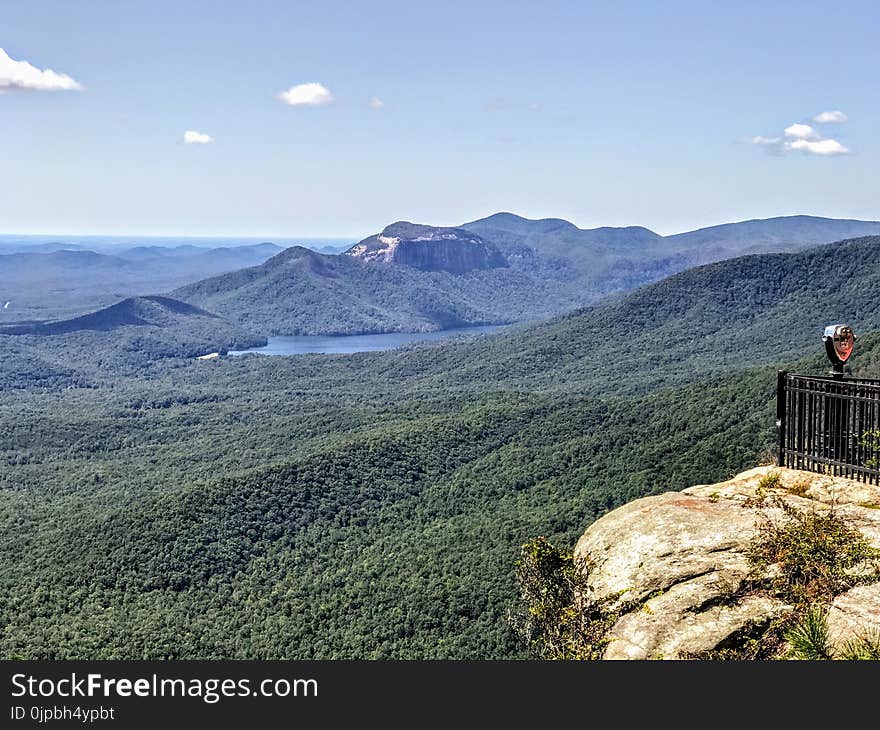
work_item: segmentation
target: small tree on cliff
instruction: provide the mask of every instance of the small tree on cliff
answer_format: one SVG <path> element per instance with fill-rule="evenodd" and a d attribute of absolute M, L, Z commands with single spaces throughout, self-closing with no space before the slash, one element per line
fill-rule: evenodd
<path fill-rule="evenodd" d="M 571 553 L 560 550 L 542 536 L 523 545 L 516 566 L 516 574 L 520 586 L 521 606 L 518 612 L 509 615 L 508 620 L 520 640 L 535 657 L 546 659 L 599 659 L 608 643 L 605 636 L 617 617 L 616 613 L 608 610 L 608 604 L 589 601 L 588 581 L 591 565 L 585 560 L 576 559 Z"/>

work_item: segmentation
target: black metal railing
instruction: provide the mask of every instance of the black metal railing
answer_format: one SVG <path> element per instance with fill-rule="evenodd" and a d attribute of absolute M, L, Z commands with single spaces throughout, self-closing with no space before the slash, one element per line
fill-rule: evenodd
<path fill-rule="evenodd" d="M 778 465 L 856 479 L 875 484 L 880 483 L 880 445 L 876 436 L 880 428 L 880 380 L 807 376 L 779 371 L 778 375 L 777 394 Z"/>

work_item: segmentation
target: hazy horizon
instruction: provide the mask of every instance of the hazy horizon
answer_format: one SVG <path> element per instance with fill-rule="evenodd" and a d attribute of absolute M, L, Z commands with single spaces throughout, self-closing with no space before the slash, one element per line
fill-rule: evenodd
<path fill-rule="evenodd" d="M 333 234 L 320 235 L 262 234 L 186 234 L 164 233 L 154 235 L 119 232 L 100 233 L 90 232 L 83 233 L 71 232 L 60 233 L 48 232 L 0 232 L 0 244 L 5 239 L 49 239 L 74 243 L 73 239 L 109 243 L 121 243 L 117 238 L 135 242 L 156 241 L 225 241 L 232 245 L 236 242 L 259 243 L 286 243 L 293 245 L 300 243 L 326 243 L 332 245 L 350 242 L 355 243 L 382 230 L 385 226 L 404 219 L 396 218 L 371 231 L 363 231 L 349 235 Z M 779 218 L 804 217 L 863 222 L 880 222 L 880 217 L 851 218 L 802 212 L 719 221 L 702 225 L 667 231 L 659 230 L 636 221 L 622 226 L 613 226 L 600 223 L 595 226 L 585 227 L 572 220 L 552 215 L 539 218 L 528 216 L 509 210 L 499 210 L 471 219 L 455 222 L 440 222 L 413 220 L 409 222 L 440 226 L 459 226 L 500 213 L 509 213 L 529 220 L 558 219 L 567 220 L 583 230 L 607 227 L 644 227 L 663 236 L 670 236 L 718 226 Z"/>
<path fill-rule="evenodd" d="M 140 235 L 104 233 L 63 234 L 55 233 L 14 233 L 0 233 L 0 244 L 24 239 L 30 243 L 49 243 L 53 242 L 72 243 L 79 241 L 100 244 L 114 244 L 123 245 L 127 242 L 137 243 L 156 242 L 202 241 L 208 243 L 224 243 L 228 245 L 270 243 L 280 244 L 285 243 L 295 244 L 299 242 L 312 243 L 325 243 L 329 245 L 356 242 L 357 238 L 346 236 L 263 236 L 255 235 L 249 236 L 227 235 Z"/>

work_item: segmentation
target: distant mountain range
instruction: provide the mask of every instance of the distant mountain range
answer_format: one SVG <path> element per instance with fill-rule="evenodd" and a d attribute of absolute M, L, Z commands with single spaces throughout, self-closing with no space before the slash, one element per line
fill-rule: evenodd
<path fill-rule="evenodd" d="M 258 266 L 185 286 L 171 294 L 264 334 L 322 334 L 428 330 L 489 323 L 497 324 L 545 317 L 596 303 L 609 295 L 618 295 L 692 267 L 753 252 L 797 250 L 850 237 L 880 233 L 880 223 L 797 216 L 730 224 L 664 237 L 642 227 L 582 229 L 560 219 L 530 220 L 507 213 L 500 213 L 453 229 L 398 222 L 350 247 L 342 256 L 326 256 L 301 248 L 291 248 Z"/>
<path fill-rule="evenodd" d="M 631 289 L 633 280 L 643 279 L 638 285 L 697 265 L 748 254 L 799 250 L 810 246 L 863 236 L 880 234 L 880 222 L 831 219 L 809 216 L 778 217 L 725 224 L 664 237 L 644 227 L 579 229 L 570 222 L 558 219 L 529 220 L 510 213 L 499 213 L 489 217 L 461 225 L 463 229 L 477 233 L 500 248 L 512 262 L 520 260 L 525 268 L 529 268 L 535 256 L 552 258 L 578 270 L 589 281 L 605 287 Z"/>
<path fill-rule="evenodd" d="M 731 223 L 665 237 L 642 227 L 580 229 L 561 219 L 530 220 L 510 213 L 500 213 L 456 227 L 436 227 L 400 221 L 335 255 L 296 246 L 283 250 L 273 242 L 224 247 L 142 245 L 99 253 L 67 241 L 17 242 L 32 247 L 29 252 L 3 253 L 12 243 L 0 248 L 0 326 L 66 320 L 133 296 L 162 292 L 222 317 L 258 337 L 282 334 L 347 334 L 430 330 L 541 319 L 597 303 L 699 265 L 752 253 L 794 251 L 821 244 L 866 235 L 880 235 L 880 222 L 844 220 L 797 216 Z"/>
<path fill-rule="evenodd" d="M 0 234 L 0 254 L 11 253 L 43 253 L 58 250 L 86 250 L 113 255 L 127 250 L 143 248 L 178 249 L 197 249 L 203 251 L 220 248 L 246 248 L 268 243 L 282 249 L 297 244 L 325 253 L 339 253 L 350 247 L 355 239 L 351 238 L 312 238 L 308 237 L 256 239 L 252 237 L 152 237 L 142 236 L 126 237 L 103 235 L 72 236 L 24 235 Z"/>
<path fill-rule="evenodd" d="M 723 254 L 728 257 L 749 253 L 766 252 L 770 249 L 791 250 L 844 239 L 880 234 L 880 222 L 826 218 L 802 215 L 757 219 L 718 225 L 664 237 L 644 227 L 602 227 L 591 229 L 581 229 L 562 219 L 527 219 L 511 213 L 503 212 L 462 225 L 463 229 L 475 232 L 499 245 L 526 244 L 543 253 L 558 253 L 586 243 L 589 248 L 602 251 L 631 252 L 638 247 L 646 248 L 650 254 L 675 254 L 703 251 L 710 255 Z"/>
<path fill-rule="evenodd" d="M 280 252 L 284 248 L 273 243 L 265 242 L 264 243 L 230 247 L 205 248 L 188 244 L 171 247 L 153 245 L 128 248 L 117 252 L 116 256 L 127 260 L 144 261 L 165 260 L 170 259 L 204 263 L 204 265 L 212 267 L 230 265 L 239 265 L 243 261 L 262 261 Z"/>
<path fill-rule="evenodd" d="M 100 253 L 68 244 L 45 243 L 31 246 L 30 250 L 4 254 L 7 248 L 0 248 L 0 324 L 23 320 L 64 318 L 115 302 L 132 295 L 155 293 L 217 274 L 259 264 L 284 249 L 271 243 L 231 247 L 205 248 L 189 245 L 172 247 L 156 246 L 142 246 L 126 249 L 114 249 L 112 253 Z"/>

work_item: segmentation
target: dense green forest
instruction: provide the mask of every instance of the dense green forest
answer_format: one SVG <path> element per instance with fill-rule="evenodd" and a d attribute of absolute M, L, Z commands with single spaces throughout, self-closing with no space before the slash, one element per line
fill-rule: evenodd
<path fill-rule="evenodd" d="M 511 562 L 519 543 L 539 533 L 571 543 L 596 516 L 638 496 L 724 477 L 754 463 L 772 442 L 773 371 L 760 368 L 631 399 L 595 399 L 574 394 L 501 392 L 412 400 L 378 388 L 365 389 L 358 403 L 343 386 L 314 372 L 293 386 L 287 378 L 269 379 L 258 367 L 250 378 L 241 361 L 173 368 L 133 388 L 122 380 L 110 388 L 19 394 L 3 408 L 3 561 L 4 652 L 22 656 L 281 657 L 498 657 L 519 655 L 503 619 L 516 594 Z M 219 376 L 227 364 L 243 370 L 216 382 L 229 390 L 211 393 L 198 367 Z M 880 361 L 880 349 L 869 340 L 861 349 L 861 362 Z M 818 357 L 802 367 L 820 369 Z"/>
<path fill-rule="evenodd" d="M 52 417 L 3 429 L 6 451 L 3 552 L 4 651 L 29 656 L 501 657 L 517 654 L 502 617 L 515 595 L 511 561 L 518 545 L 534 533 L 572 540 L 599 514 L 637 496 L 727 474 L 753 462 L 770 441 L 772 372 L 759 370 L 744 376 L 659 393 L 633 401 L 502 393 L 396 407 L 373 396 L 358 408 L 338 402 L 313 418 L 308 397 L 283 405 L 284 389 L 272 392 L 282 414 L 263 422 L 267 405 L 197 400 L 147 406 L 133 398 L 124 406 L 112 396 L 98 413 L 79 408 L 66 424 Z"/>
<path fill-rule="evenodd" d="M 520 544 L 540 534 L 570 545 L 595 517 L 638 496 L 721 479 L 758 462 L 773 444 L 774 367 L 821 372 L 818 335 L 825 320 L 848 317 L 859 332 L 880 325 L 871 265 L 877 242 L 868 240 L 799 254 L 751 257 L 687 272 L 597 309 L 505 334 L 390 352 L 348 356 L 250 357 L 202 361 L 174 356 L 150 360 L 120 347 L 132 328 L 66 339 L 30 337 L 27 351 L 18 351 L 15 337 L 1 336 L 4 370 L 0 400 L 0 651 L 6 657 L 469 657 L 521 656 L 503 617 L 518 599 L 513 566 Z M 854 366 L 860 374 L 880 375 L 880 336 L 861 336 Z M 36 358 L 47 370 L 28 374 Z"/>

